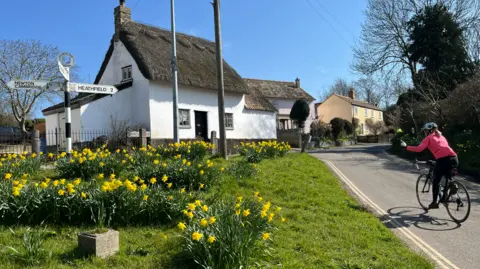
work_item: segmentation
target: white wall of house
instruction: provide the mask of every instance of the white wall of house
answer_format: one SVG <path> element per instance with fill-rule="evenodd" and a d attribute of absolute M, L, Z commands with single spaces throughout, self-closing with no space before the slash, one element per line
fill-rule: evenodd
<path fill-rule="evenodd" d="M 225 92 L 225 113 L 233 113 L 233 117 L 234 129 L 226 131 L 227 139 L 276 139 L 276 120 L 274 112 L 269 112 L 246 110 L 244 107 L 244 94 Z M 183 85 L 179 85 L 178 104 L 178 109 L 188 109 L 190 113 L 190 128 L 179 128 L 179 135 L 181 139 L 191 139 L 195 138 L 195 111 L 207 112 L 207 118 L 208 134 L 209 138 L 212 131 L 216 131 L 219 136 L 218 117 L 217 94 L 215 90 L 203 89 Z M 151 137 L 156 139 L 173 137 L 173 119 L 172 115 L 173 111 L 172 92 L 171 84 L 164 82 L 150 82 L 150 90 Z M 258 125 L 259 130 L 254 130 Z"/>
<path fill-rule="evenodd" d="M 114 43 L 114 50 L 101 78 L 99 84 L 113 85 L 122 83 L 122 67 L 132 65 L 132 73 L 133 83 L 132 87 L 118 92 L 116 94 L 99 99 L 82 107 L 82 124 L 84 129 L 97 130 L 101 130 L 110 129 L 111 115 L 119 121 L 128 121 L 130 125 L 142 125 L 148 128 L 150 123 L 148 102 L 149 94 L 149 83 L 140 71 L 135 61 L 122 42 L 120 41 Z"/>
<path fill-rule="evenodd" d="M 66 137 L 65 136 L 65 116 L 64 112 L 60 113 L 56 113 L 46 116 L 47 146 L 56 145 L 56 141 L 55 132 L 57 129 L 58 137 L 58 141 L 62 147 L 64 145 Z M 72 142 L 79 142 L 80 138 L 77 131 L 81 129 L 80 109 L 72 109 L 71 111 L 72 123 L 71 121 L 72 135 Z"/>
<path fill-rule="evenodd" d="M 289 116 L 290 114 L 291 109 L 296 100 L 297 99 L 284 99 L 272 98 L 268 98 L 269 101 L 277 108 L 279 116 L 280 115 L 284 115 Z M 310 114 L 305 123 L 305 129 L 304 127 L 306 133 L 310 132 L 310 126 L 311 122 L 315 120 L 316 114 L 314 100 L 309 103 L 310 110 Z"/>

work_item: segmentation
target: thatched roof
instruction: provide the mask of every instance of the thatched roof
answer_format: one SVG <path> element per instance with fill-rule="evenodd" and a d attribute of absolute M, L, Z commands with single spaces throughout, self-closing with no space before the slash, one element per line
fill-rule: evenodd
<path fill-rule="evenodd" d="M 71 99 L 71 108 L 74 109 L 79 108 L 83 105 L 111 95 L 101 94 L 96 94 L 80 93 L 79 95 L 74 98 Z M 61 103 L 51 106 L 43 110 L 42 111 L 42 112 L 45 116 L 57 113 L 61 113 L 64 112 L 64 102 L 61 102 Z M 120 91 L 129 88 L 132 86 L 132 81 L 128 81 L 114 86 Z"/>
<path fill-rule="evenodd" d="M 334 94 L 335 96 L 339 97 L 344 100 L 355 106 L 368 108 L 370 109 L 382 111 L 382 109 L 377 106 L 374 105 L 367 102 L 362 101 L 350 98 L 350 97 Z"/>
<path fill-rule="evenodd" d="M 309 101 L 315 100 L 313 97 L 300 87 L 297 87 L 295 82 L 288 82 L 267 80 L 249 79 L 245 79 L 249 89 L 250 90 L 259 92 L 263 96 L 268 98 L 291 99 L 303 99 Z"/>
<path fill-rule="evenodd" d="M 123 26 L 118 36 L 136 62 L 141 72 L 146 79 L 153 80 L 172 81 L 171 66 L 171 53 L 172 49 L 171 36 L 171 32 L 167 30 L 132 21 L 128 21 Z M 177 33 L 177 52 L 178 82 L 180 84 L 209 89 L 217 89 L 216 62 L 215 43 L 201 38 L 179 33 Z M 242 78 L 230 65 L 224 61 L 224 83 L 225 91 L 239 93 L 247 93 L 247 87 Z M 113 52 L 113 38 L 111 44 L 100 70 L 94 83 L 98 83 L 103 74 Z"/>

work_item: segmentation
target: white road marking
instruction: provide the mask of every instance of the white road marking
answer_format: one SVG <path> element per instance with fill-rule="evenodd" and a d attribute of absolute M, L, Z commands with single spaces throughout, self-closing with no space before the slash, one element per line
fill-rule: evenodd
<path fill-rule="evenodd" d="M 420 249 L 436 263 L 440 268 L 449 269 L 460 269 L 445 257 L 421 239 L 408 229 L 404 227 L 400 224 L 385 211 L 382 209 L 370 199 L 351 182 L 332 162 L 326 160 L 322 160 L 326 165 L 330 167 L 333 171 L 345 184 L 349 186 L 352 191 L 361 199 L 366 203 L 370 205 L 379 215 L 387 217 L 390 221 L 397 229 L 400 232 Z"/>

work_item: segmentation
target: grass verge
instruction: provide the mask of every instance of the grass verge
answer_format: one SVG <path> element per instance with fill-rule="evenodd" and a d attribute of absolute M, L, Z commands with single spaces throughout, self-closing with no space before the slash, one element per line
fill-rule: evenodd
<path fill-rule="evenodd" d="M 287 222 L 272 236 L 274 253 L 270 260 L 271 264 L 280 264 L 285 268 L 433 268 L 432 264 L 425 258 L 412 251 L 374 216 L 362 208 L 341 186 L 339 182 L 322 162 L 306 154 L 290 154 L 285 158 L 264 161 L 258 166 L 260 170 L 257 180 L 251 180 L 239 182 L 230 179 L 214 189 L 209 195 L 213 197 L 237 195 L 250 195 L 255 191 L 259 191 L 263 198 L 282 207 L 282 214 L 287 218 Z"/>
<path fill-rule="evenodd" d="M 259 172 L 256 178 L 237 180 L 226 175 L 222 181 L 206 193 L 204 199 L 212 201 L 221 198 L 231 199 L 238 195 L 249 196 L 258 191 L 264 200 L 282 207 L 282 215 L 288 219 L 272 236 L 273 243 L 268 267 L 300 268 L 433 268 L 432 264 L 426 259 L 410 250 L 374 216 L 362 208 L 341 186 L 339 182 L 319 160 L 305 154 L 290 154 L 283 158 L 262 161 L 258 166 Z M 119 228 L 120 234 L 120 253 L 108 259 L 90 258 L 81 258 L 76 255 L 77 232 L 89 230 L 93 227 L 79 228 L 51 228 L 51 232 L 44 246 L 47 257 L 45 263 L 35 268 L 193 268 L 179 263 L 182 259 L 180 241 L 175 230 L 161 227 Z M 4 246 L 21 247 L 24 227 L 11 227 L 15 234 L 7 227 L 0 227 L 1 268 L 26 268 L 22 262 L 9 256 L 5 251 Z"/>

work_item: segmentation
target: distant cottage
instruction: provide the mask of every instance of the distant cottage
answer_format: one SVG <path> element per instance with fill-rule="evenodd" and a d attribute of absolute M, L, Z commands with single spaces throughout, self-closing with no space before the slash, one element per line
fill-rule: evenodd
<path fill-rule="evenodd" d="M 115 32 L 108 50 L 95 80 L 95 84 L 115 85 L 119 91 L 113 96 L 83 93 L 72 99 L 72 130 L 103 130 L 111 128 L 112 121 L 125 121 L 131 126 L 142 126 L 150 131 L 152 144 L 157 145 L 173 140 L 173 110 L 171 76 L 171 31 L 131 21 L 131 10 L 122 4 L 115 8 Z M 243 79 L 228 63 L 224 62 L 225 108 L 225 117 L 227 142 L 229 150 L 242 141 L 259 141 L 277 138 L 277 128 L 294 128 L 288 117 L 293 101 L 303 99 L 310 101 L 313 120 L 315 112 L 313 98 L 300 88 L 299 78 L 295 83 L 247 79 Z M 183 140 L 200 139 L 209 140 L 211 131 L 218 131 L 218 118 L 215 43 L 198 37 L 177 33 L 178 95 L 179 138 Z M 46 117 L 46 127 L 47 131 L 64 129 L 64 103 L 45 108 L 42 112 Z M 56 141 L 46 141 L 51 145 Z"/>

